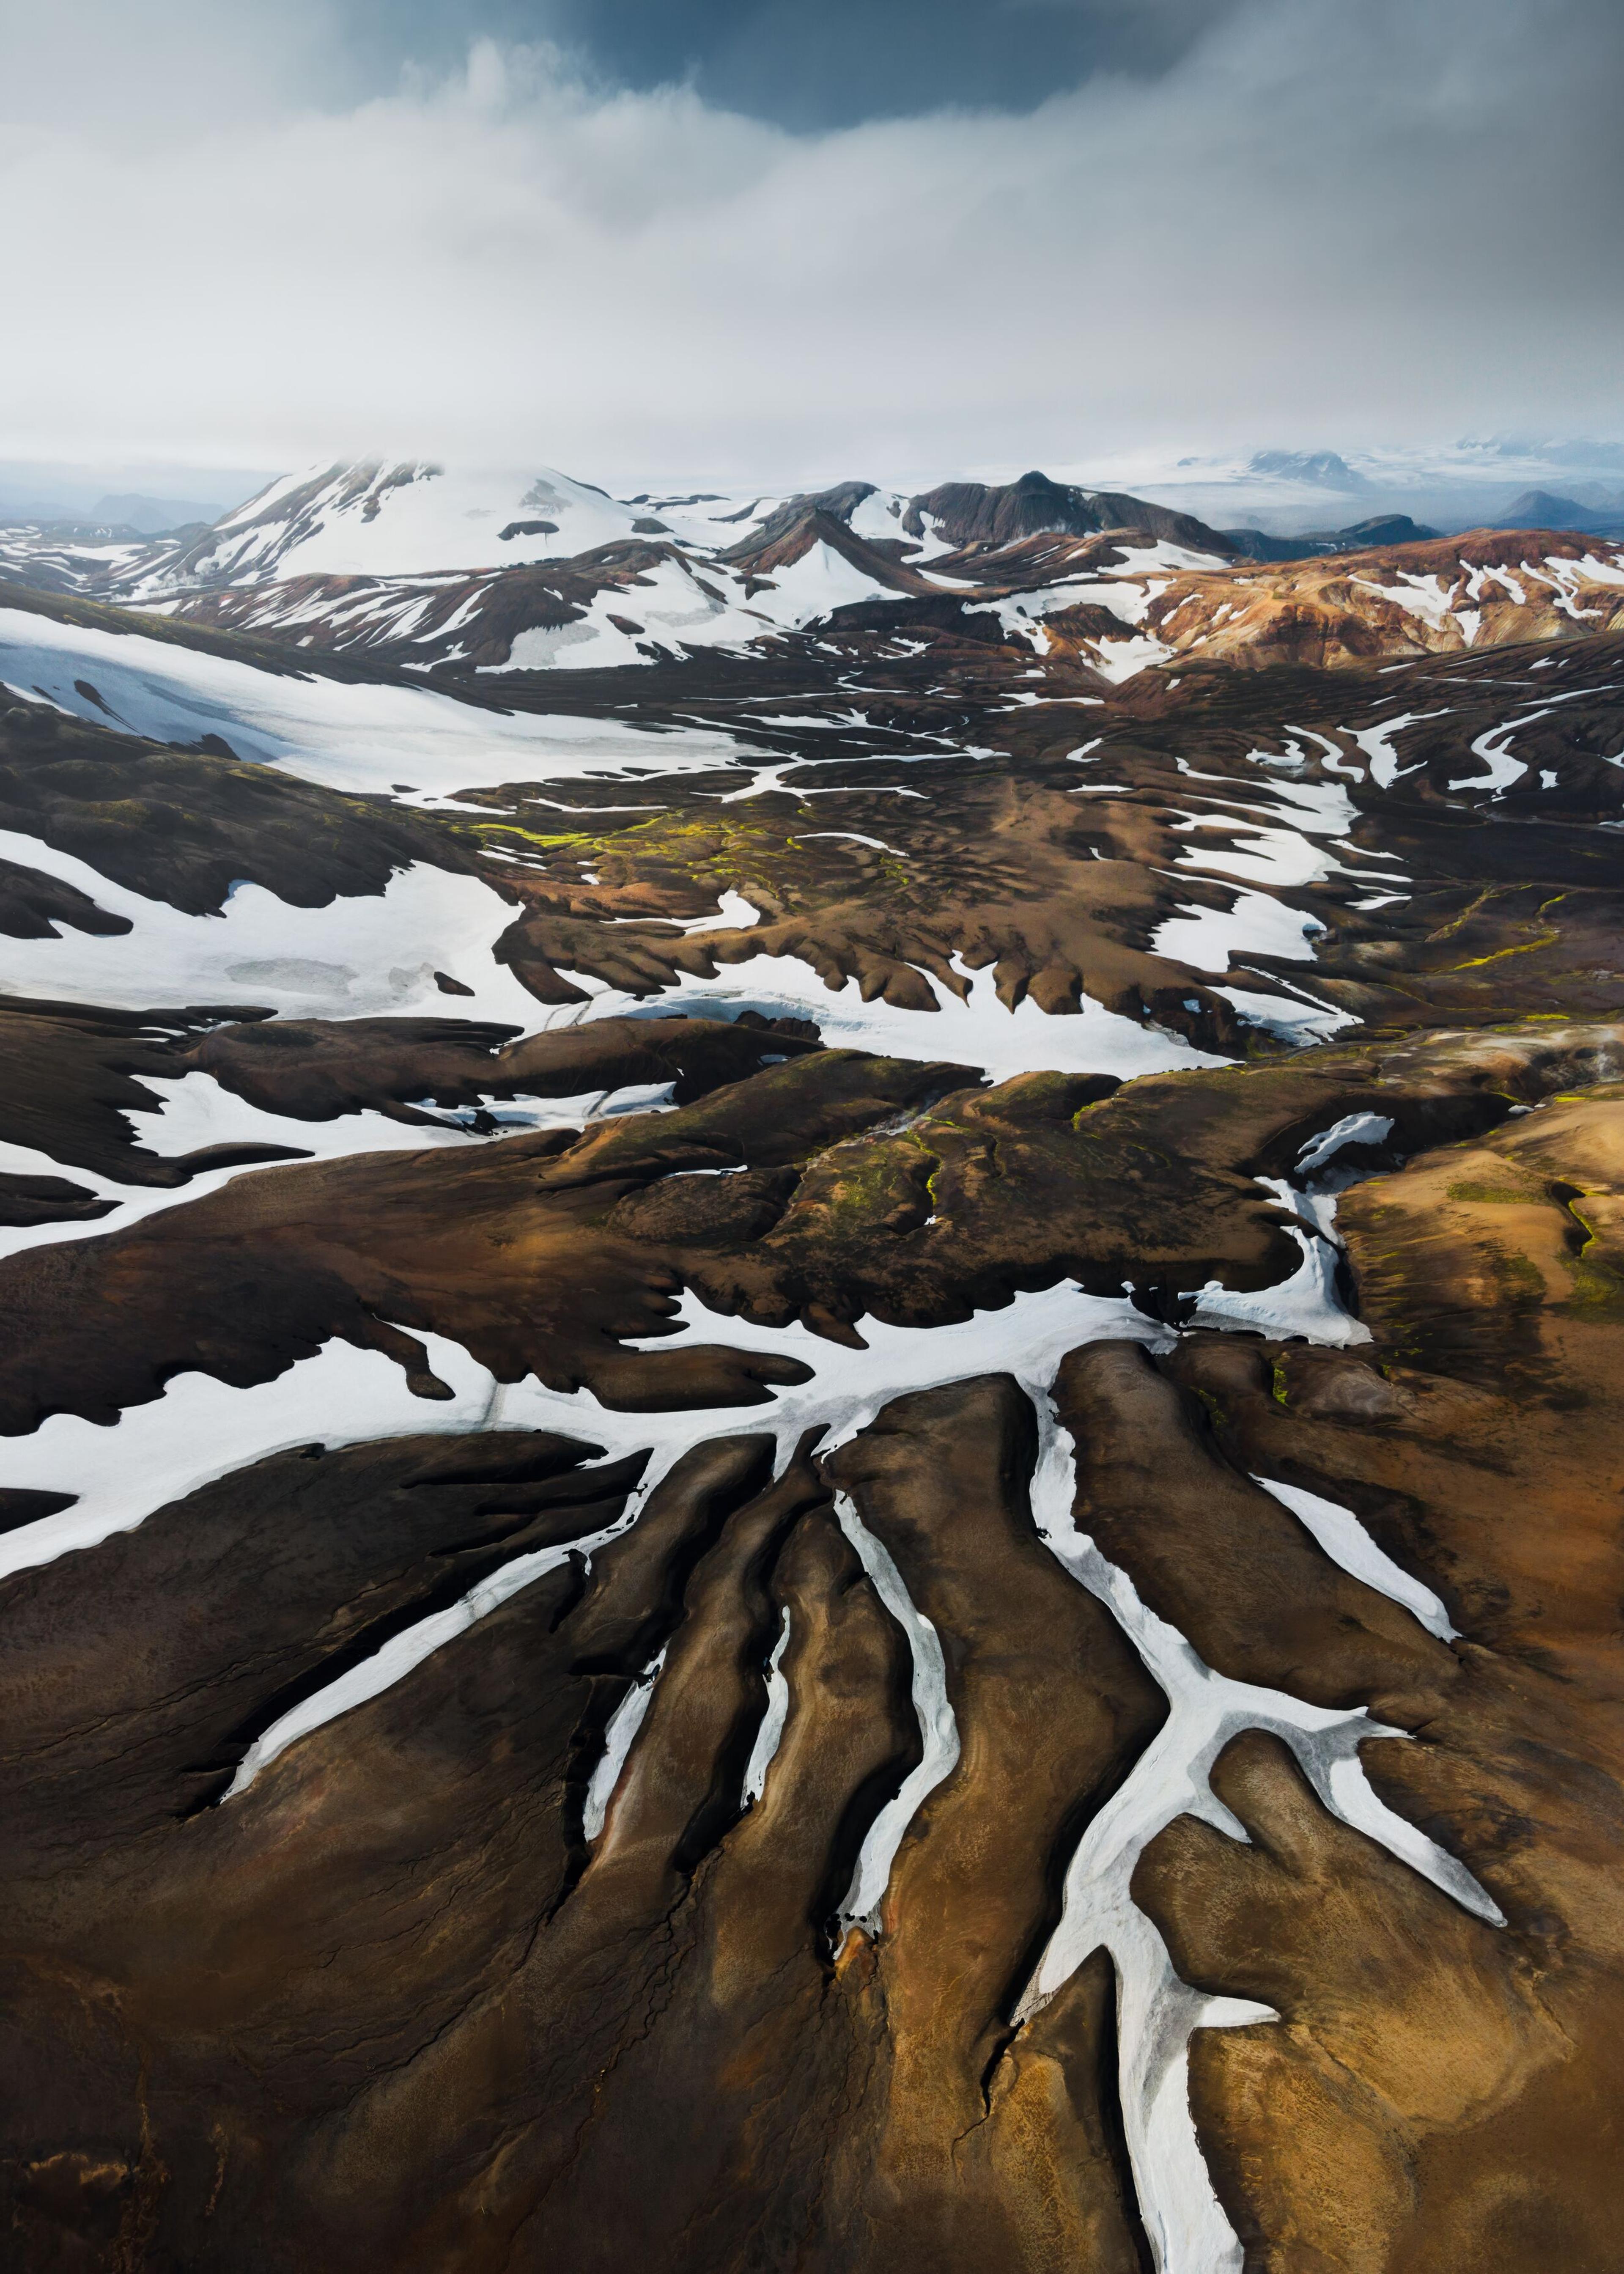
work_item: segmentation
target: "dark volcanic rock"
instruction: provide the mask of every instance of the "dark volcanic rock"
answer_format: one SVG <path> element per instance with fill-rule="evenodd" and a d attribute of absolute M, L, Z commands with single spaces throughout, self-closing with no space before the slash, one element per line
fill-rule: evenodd
<path fill-rule="evenodd" d="M 130 919 L 99 908 L 88 895 L 55 877 L 7 861 L 0 861 L 0 934 L 20 938 L 41 938 L 54 936 L 61 923 L 80 931 L 105 937 L 127 933 L 132 928 Z"/>
<path fill-rule="evenodd" d="M 929 526 L 955 546 L 1005 546 L 1046 531 L 1084 536 L 1109 529 L 1139 531 L 1152 538 L 1162 538 L 1225 557 L 1232 549 L 1220 534 L 1194 518 L 1123 493 L 1100 493 L 1056 484 L 1040 471 L 1031 471 L 1010 485 L 994 487 L 977 483 L 950 483 L 910 499 L 903 525 L 918 537 Z"/>

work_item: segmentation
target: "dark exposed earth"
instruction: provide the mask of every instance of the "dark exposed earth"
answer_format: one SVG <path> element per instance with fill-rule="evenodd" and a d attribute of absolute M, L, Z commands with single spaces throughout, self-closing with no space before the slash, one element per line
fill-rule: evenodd
<path fill-rule="evenodd" d="M 780 505 L 703 553 L 672 529 L 442 582 L 417 662 L 329 572 L 212 579 L 197 538 L 163 614 L 123 568 L 0 594 L 0 2233 L 26 2274 L 1618 2274 L 1624 2189 L 1624 566 L 1600 540 L 1519 531 L 1261 564 L 1179 517 L 1029 482 L 899 501 L 883 538 L 866 485 Z M 756 635 L 491 674 L 515 640 L 636 606 L 641 576 L 732 577 L 748 601 L 829 556 L 887 587 Z M 1020 610 L 1059 579 L 1137 576 L 1160 545 L 1157 592 Z"/>

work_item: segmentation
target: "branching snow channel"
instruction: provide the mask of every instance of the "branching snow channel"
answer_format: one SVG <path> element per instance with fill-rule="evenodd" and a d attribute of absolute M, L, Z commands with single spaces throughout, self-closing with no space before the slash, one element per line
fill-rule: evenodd
<path fill-rule="evenodd" d="M 1034 1520 L 1057 1560 L 1110 1610 L 1169 1699 L 1168 1720 L 1124 1784 L 1089 1824 L 1067 1871 L 1062 1916 L 1016 2011 L 1023 2022 L 1044 2006 L 1097 1948 L 1108 1950 L 1119 1979 L 1120 2098 L 1136 2187 L 1160 2274 L 1238 2274 L 1244 2254 L 1217 2202 L 1190 2115 L 1188 2044 L 1196 2028 L 1239 2026 L 1279 2019 L 1269 2007 L 1196 1992 L 1178 1978 L 1160 1933 L 1132 1899 L 1131 1879 L 1146 1845 L 1177 1817 L 1189 1814 L 1239 1840 L 1245 1830 L 1210 1790 L 1210 1769 L 1229 1740 L 1244 1729 L 1266 1729 L 1287 1743 L 1327 1809 L 1385 1847 L 1477 1916 L 1503 1925 L 1502 1914 L 1462 1865 L 1378 1800 L 1358 1758 L 1358 1746 L 1373 1737 L 1402 1738 L 1364 1712 L 1318 1708 L 1278 1691 L 1230 1680 L 1205 1665 L 1185 1639 L 1144 1605 L 1132 1582 L 1075 1525 L 1074 1449 L 1046 1393 L 1037 1395 L 1041 1450 L 1033 1487 Z"/>
<path fill-rule="evenodd" d="M 8 1481 L 83 1493 L 79 1506 L 5 1536 L 6 1569 L 20 1569 L 129 1525 L 214 1475 L 318 1435 L 335 1443 L 426 1429 L 553 1427 L 602 1445 L 605 1462 L 641 1449 L 652 1456 L 625 1513 L 590 1539 L 515 1558 L 457 1604 L 419 1623 L 265 1730 L 246 1752 L 230 1788 L 236 1796 L 294 1741 L 380 1692 L 572 1553 L 590 1553 L 625 1530 L 684 1450 L 717 1434 L 772 1427 L 781 1470 L 808 1427 L 821 1427 L 826 1448 L 847 1442 L 898 1395 L 999 1372 L 1013 1372 L 1038 1410 L 1041 1450 L 1032 1502 L 1040 1532 L 1061 1562 L 1111 1609 L 1170 1701 L 1169 1719 L 1127 1781 L 1091 1824 L 1068 1871 L 1064 1911 L 1022 1999 L 1021 2017 L 1037 2009 L 1097 1946 L 1109 1948 L 1121 1983 L 1122 2099 L 1139 2191 L 1162 2274 L 1207 2274 L 1239 2265 L 1239 2248 L 1214 2198 L 1188 2111 L 1187 2048 L 1192 2029 L 1274 2018 L 1265 2008 L 1197 1993 L 1177 1980 L 1162 1939 L 1127 1892 L 1143 1846 L 1178 1814 L 1190 1811 L 1234 1835 L 1240 1828 L 1211 1795 L 1207 1775 L 1227 1740 L 1243 1728 L 1269 1728 L 1290 1745 L 1326 1804 L 1483 1917 L 1500 1916 L 1467 1871 L 1376 1799 L 1357 1760 L 1360 1743 L 1389 1733 L 1362 1713 L 1330 1712 L 1214 1674 L 1074 1526 L 1071 1443 L 1055 1419 L 1049 1387 L 1065 1352 L 1102 1337 L 1164 1345 L 1173 1337 L 1124 1298 L 1091 1297 L 1064 1283 L 968 1319 L 924 1329 L 861 1321 L 862 1348 L 709 1312 L 690 1290 L 674 1306 L 673 1332 L 634 1339 L 636 1350 L 718 1346 L 802 1359 L 813 1378 L 778 1389 L 771 1405 L 630 1414 L 528 1381 L 503 1388 L 457 1345 L 424 1336 L 426 1361 L 454 1392 L 443 1404 L 415 1399 L 389 1360 L 337 1344 L 251 1391 L 190 1374 L 106 1431 L 60 1415 L 9 1450 Z M 869 1833 L 844 1911 L 848 1922 L 877 1923 L 891 1863 L 921 1801 L 951 1770 L 959 1752 L 940 1637 L 912 1604 L 891 1559 L 846 1502 L 839 1519 L 910 1644 L 925 1758 Z M 1342 1339 L 1323 1283 L 1313 1318 L 1300 1298 L 1302 1274 L 1247 1299 L 1261 1329 Z M 756 1796 L 783 1721 L 772 1689 L 782 1635 L 746 1788 Z M 631 1705 L 594 1781 L 605 1809 L 635 1732 Z M 1280 1197 L 1328 1230 L 1331 1202 L 1279 1186 Z M 1331 1158 L 1330 1131 L 1303 1156 Z M 1339 1125 L 1343 1143 L 1375 1134 Z"/>
<path fill-rule="evenodd" d="M 632 1525 L 652 1493 L 684 1453 L 717 1434 L 774 1431 L 780 1474 L 808 1427 L 821 1427 L 830 1449 L 866 1427 L 884 1403 L 908 1389 L 935 1387 L 999 1368 L 1011 1328 L 1050 1374 L 1071 1344 L 1108 1335 L 1145 1340 L 1160 1334 L 1126 1299 L 1088 1298 L 1069 1282 L 1036 1295 L 1019 1295 L 1011 1307 L 935 1329 L 901 1329 L 865 1319 L 866 1348 L 834 1344 L 798 1324 L 778 1329 L 710 1312 L 688 1290 L 675 1306 L 675 1333 L 632 1339 L 632 1349 L 664 1351 L 692 1344 L 790 1355 L 814 1369 L 810 1382 L 778 1389 L 771 1406 L 704 1407 L 650 1416 L 601 1406 L 589 1390 L 553 1392 L 534 1378 L 503 1386 L 455 1345 L 459 1381 L 472 1374 L 484 1407 L 471 1421 L 462 1410 L 408 1398 L 417 1412 L 395 1430 L 362 1428 L 360 1436 L 445 1427 L 551 1429 L 603 1445 L 605 1463 L 642 1450 L 650 1462 L 620 1518 L 588 1539 L 527 1554 L 501 1567 L 457 1603 L 402 1631 L 378 1653 L 295 1707 L 253 1742 L 226 1796 L 237 1795 L 290 1743 L 399 1682 L 424 1660 L 573 1554 L 590 1554 Z M 194 1485 L 179 1482 L 120 1522 L 110 1518 L 85 1540 L 65 1538 L 21 1559 L 33 1563 L 134 1522 Z M 430 1362 L 442 1380 L 455 1381 L 440 1355 L 447 1346 L 430 1337 Z M 26 1530 L 40 1533 L 71 1521 L 71 1510 Z M 26 1480 L 49 1483 L 49 1461 L 37 1463 Z M 310 1441 L 309 1427 L 264 1450 Z M 257 1392 L 230 1392 L 216 1382 L 212 1389 L 239 1402 Z"/>

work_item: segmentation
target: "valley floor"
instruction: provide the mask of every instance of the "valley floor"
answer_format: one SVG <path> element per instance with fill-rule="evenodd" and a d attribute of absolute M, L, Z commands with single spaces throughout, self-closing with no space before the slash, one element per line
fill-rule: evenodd
<path fill-rule="evenodd" d="M 1624 631 L 1573 623 L 1388 659 L 1159 659 L 1116 684 L 1074 642 L 853 604 L 761 646 L 482 685 L 16 591 L 0 625 L 0 1769 L 8 1837 L 0 1848 L 0 2217 L 19 2269 L 539 2274 L 1020 2274 L 1614 2272 L 1623 2168 L 1624 1647 Z"/>

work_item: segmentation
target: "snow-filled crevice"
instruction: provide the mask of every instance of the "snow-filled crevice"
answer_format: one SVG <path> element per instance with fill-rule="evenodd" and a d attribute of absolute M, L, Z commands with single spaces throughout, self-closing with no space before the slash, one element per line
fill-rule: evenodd
<path fill-rule="evenodd" d="M 1373 1147 L 1385 1144 L 1395 1127 L 1392 1118 L 1364 1111 L 1342 1117 L 1336 1124 L 1301 1147 L 1295 1170 L 1298 1179 L 1309 1178 L 1344 1148 L 1355 1145 Z"/>
<path fill-rule="evenodd" d="M 647 1714 L 668 1650 L 665 1645 L 635 1678 L 605 1728 L 603 1748 L 589 1781 L 583 1808 L 583 1835 L 589 1843 L 597 1840 L 604 1827 L 609 1805 L 636 1736 Z"/>
<path fill-rule="evenodd" d="M 1351 1510 L 1299 1487 L 1255 1475 L 1252 1480 L 1296 1515 L 1326 1555 L 1349 1574 L 1404 1608 L 1430 1632 L 1445 1642 L 1458 1635 L 1439 1595 L 1397 1564 L 1374 1542 Z"/>
<path fill-rule="evenodd" d="M 838 1520 L 883 1604 L 906 1637 L 912 1659 L 911 1693 L 921 1741 L 921 1758 L 872 1822 L 860 1851 L 850 1887 L 838 1915 L 845 1927 L 858 1926 L 876 1938 L 881 1931 L 881 1909 L 898 1849 L 925 1800 L 956 1766 L 960 1751 L 957 1724 L 947 1693 L 945 1659 L 935 1625 L 918 1610 L 888 1549 L 863 1523 L 848 1495 L 839 1493 L 834 1500 Z"/>
<path fill-rule="evenodd" d="M 763 1797 L 768 1775 L 782 1740 L 790 1703 L 788 1682 L 781 1668 L 792 1631 L 792 1615 L 788 1606 L 783 1607 L 780 1628 L 764 1669 L 765 1705 L 743 1778 L 742 1796 L 745 1806 L 752 1806 Z"/>
<path fill-rule="evenodd" d="M 1301 1146 L 1292 1179 L 1260 1176 L 1253 1179 L 1291 1219 L 1284 1228 L 1301 1251 L 1298 1267 L 1286 1281 L 1259 1291 L 1231 1291 L 1214 1281 L 1183 1298 L 1195 1306 L 1185 1322 L 1192 1326 L 1256 1331 L 1281 1337 L 1299 1337 L 1320 1344 L 1342 1347 L 1372 1340 L 1368 1328 L 1347 1311 L 1339 1285 L 1346 1251 L 1335 1228 L 1337 1193 L 1371 1172 L 1365 1164 L 1327 1165 L 1350 1148 L 1367 1151 L 1385 1146 L 1395 1126 L 1390 1118 L 1361 1111 L 1348 1115 Z"/>
<path fill-rule="evenodd" d="M 1300 1262 L 1287 1280 L 1260 1291 L 1230 1291 L 1214 1280 L 1183 1296 L 1195 1306 L 1186 1322 L 1192 1327 L 1252 1331 L 1283 1339 L 1300 1337 L 1323 1345 L 1343 1346 L 1371 1341 L 1370 1329 L 1346 1310 L 1337 1284 L 1343 1250 L 1335 1233 L 1335 1197 L 1297 1191 L 1284 1179 L 1261 1178 L 1255 1179 L 1293 1219 L 1283 1227 L 1300 1249 Z"/>
<path fill-rule="evenodd" d="M 246 1751 L 223 1797 L 227 1802 L 247 1790 L 260 1773 L 296 1741 L 393 1687 L 436 1651 L 461 1636 L 538 1580 L 573 1558 L 582 1558 L 589 1570 L 592 1555 L 630 1527 L 687 1445 L 650 1448 L 644 1433 L 626 1432 L 620 1443 L 584 1467 L 589 1470 L 629 1452 L 648 1451 L 650 1462 L 619 1516 L 590 1535 L 515 1556 L 455 1601 L 402 1630 L 372 1655 L 301 1700 L 260 1733 Z M 638 1680 L 647 1687 L 622 1732 L 623 1741 L 600 1797 L 605 1812 L 664 1660 L 664 1651 Z M 483 1426 L 503 1428 L 547 1426 L 510 1415 L 502 1386 L 492 1383 L 492 1418 Z M 586 1392 L 569 1397 L 542 1391 L 540 1396 L 572 1408 Z M 603 1765 L 600 1761 L 589 1793 L 589 1811 Z M 603 1826 L 601 1811 L 588 1838 L 595 1838 Z M 615 1432 L 593 1427 L 590 1434 L 599 1439 Z"/>

